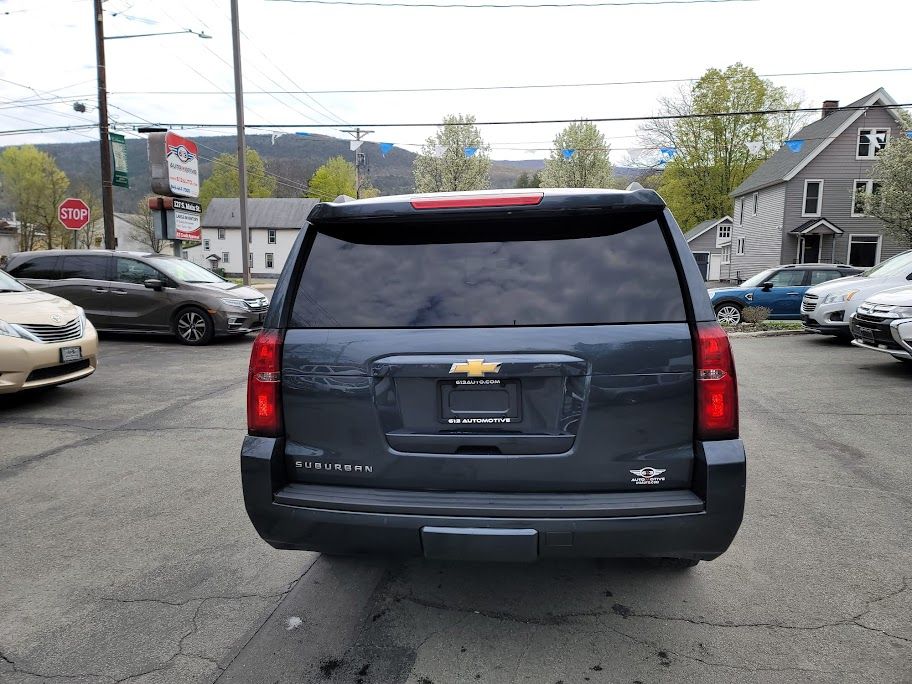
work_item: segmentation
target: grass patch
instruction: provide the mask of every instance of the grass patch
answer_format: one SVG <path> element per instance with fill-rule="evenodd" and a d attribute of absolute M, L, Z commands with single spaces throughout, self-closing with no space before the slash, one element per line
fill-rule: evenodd
<path fill-rule="evenodd" d="M 734 326 L 723 326 L 727 332 L 759 332 L 770 331 L 793 330 L 802 330 L 803 326 L 801 322 L 797 321 L 771 321 L 767 320 L 759 323 L 744 323 Z"/>

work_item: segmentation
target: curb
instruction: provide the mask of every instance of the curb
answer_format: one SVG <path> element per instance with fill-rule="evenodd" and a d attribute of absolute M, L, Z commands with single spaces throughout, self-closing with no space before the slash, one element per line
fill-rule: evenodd
<path fill-rule="evenodd" d="M 728 333 L 729 337 L 768 337 L 787 336 L 813 334 L 809 331 L 802 329 L 789 329 L 787 330 L 778 330 L 747 332 L 732 332 Z"/>

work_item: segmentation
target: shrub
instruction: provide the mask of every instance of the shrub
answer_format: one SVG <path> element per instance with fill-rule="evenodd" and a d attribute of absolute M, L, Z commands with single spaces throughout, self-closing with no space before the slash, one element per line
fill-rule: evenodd
<path fill-rule="evenodd" d="M 746 307 L 742 312 L 742 321 L 746 323 L 757 324 L 767 320 L 771 312 L 771 309 L 764 307 Z"/>

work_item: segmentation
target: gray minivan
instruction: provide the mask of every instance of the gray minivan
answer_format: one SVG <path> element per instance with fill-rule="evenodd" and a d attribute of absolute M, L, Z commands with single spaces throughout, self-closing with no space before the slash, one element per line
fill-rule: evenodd
<path fill-rule="evenodd" d="M 248 432 L 240 456 L 245 508 L 259 534 L 274 547 L 342 554 L 406 554 L 438 559 L 529 560 L 548 557 L 638 556 L 667 558 L 678 567 L 716 558 L 727 549 L 741 524 L 745 491 L 745 452 L 738 431 L 737 382 L 728 337 L 715 318 L 700 272 L 681 232 L 660 196 L 651 190 L 529 190 L 391 197 L 316 205 L 300 233 L 278 281 L 266 322 L 252 349 L 248 380 Z"/>
<path fill-rule="evenodd" d="M 268 307 L 268 300 L 257 290 L 235 284 L 192 262 L 175 257 L 152 253 L 100 250 L 47 250 L 16 253 L 10 257 L 7 267 L 9 273 L 31 287 L 57 295 L 82 307 L 96 328 L 103 331 L 173 334 L 183 343 L 190 345 L 206 345 L 216 336 L 248 333 L 261 329 Z"/>

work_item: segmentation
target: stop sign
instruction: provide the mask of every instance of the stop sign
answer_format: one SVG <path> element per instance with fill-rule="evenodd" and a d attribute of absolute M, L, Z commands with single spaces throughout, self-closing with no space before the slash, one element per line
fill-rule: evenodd
<path fill-rule="evenodd" d="M 67 198 L 58 206 L 58 219 L 67 229 L 74 230 L 78 230 L 83 228 L 90 222 L 90 211 L 88 205 L 82 200 L 78 198 Z"/>

